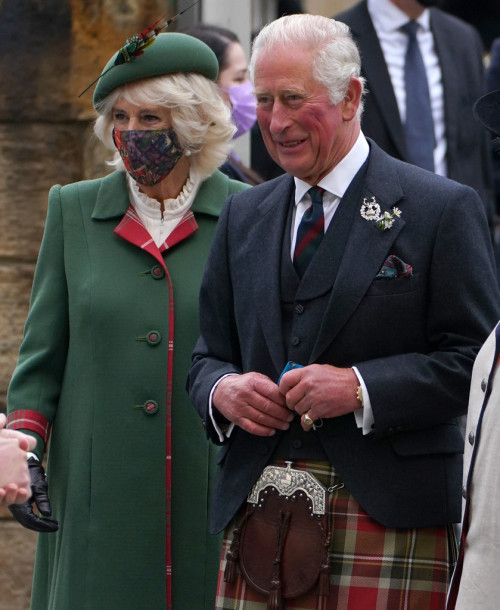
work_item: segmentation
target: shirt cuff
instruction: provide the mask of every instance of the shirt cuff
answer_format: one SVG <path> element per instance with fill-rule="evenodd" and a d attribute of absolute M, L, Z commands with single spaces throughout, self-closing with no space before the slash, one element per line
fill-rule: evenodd
<path fill-rule="evenodd" d="M 368 392 L 363 379 L 358 369 L 353 366 L 353 369 L 357 377 L 362 390 L 364 406 L 360 407 L 354 411 L 354 415 L 357 427 L 362 429 L 364 435 L 371 433 L 374 427 L 374 417 Z"/>
<path fill-rule="evenodd" d="M 219 378 L 214 385 L 211 390 L 209 397 L 209 404 L 208 409 L 212 424 L 218 435 L 220 442 L 223 442 L 230 437 L 235 425 L 234 423 L 230 423 L 226 429 L 222 430 L 216 422 L 213 412 L 213 394 L 215 390 L 221 381 L 227 377 L 238 374 L 236 373 L 228 373 Z"/>

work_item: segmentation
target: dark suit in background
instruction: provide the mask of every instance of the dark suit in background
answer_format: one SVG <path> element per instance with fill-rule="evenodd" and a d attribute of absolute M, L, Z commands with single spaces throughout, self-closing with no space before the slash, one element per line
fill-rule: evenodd
<path fill-rule="evenodd" d="M 493 41 L 491 47 L 489 65 L 486 71 L 486 82 L 488 91 L 500 90 L 500 36 Z M 495 139 L 492 143 L 493 155 L 493 162 L 495 182 L 496 192 L 496 210 L 498 215 L 500 212 L 500 138 L 491 133 L 491 137 Z M 498 254 L 500 259 L 500 251 Z"/>
<path fill-rule="evenodd" d="M 431 28 L 442 74 L 445 125 L 447 177 L 472 187 L 477 190 L 485 206 L 489 222 L 492 227 L 495 204 L 494 186 L 488 135 L 483 127 L 473 120 L 472 107 L 476 99 L 486 92 L 482 59 L 483 49 L 480 37 L 475 29 L 463 21 L 436 8 L 429 8 Z M 403 128 L 393 87 L 379 40 L 367 7 L 367 1 L 363 0 L 352 8 L 334 17 L 350 27 L 362 57 L 362 74 L 366 78 L 368 93 L 365 100 L 365 108 L 362 120 L 362 129 L 366 136 L 373 138 L 378 145 L 390 155 L 402 160 L 407 160 Z"/>

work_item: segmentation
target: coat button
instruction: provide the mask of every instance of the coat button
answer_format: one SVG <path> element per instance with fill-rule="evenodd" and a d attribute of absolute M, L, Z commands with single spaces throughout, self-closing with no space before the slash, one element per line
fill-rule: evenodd
<path fill-rule="evenodd" d="M 300 338 L 296 336 L 292 338 L 291 341 L 292 346 L 296 346 L 299 345 L 300 341 Z"/>
<path fill-rule="evenodd" d="M 143 407 L 144 411 L 147 415 L 152 415 L 156 414 L 159 408 L 157 403 L 153 400 L 149 400 L 144 403 Z"/>
<path fill-rule="evenodd" d="M 303 313 L 304 311 L 304 306 L 301 304 L 297 304 L 294 309 L 295 313 L 299 315 Z"/>
<path fill-rule="evenodd" d="M 467 499 L 467 489 L 464 485 L 462 488 L 462 497 L 465 499 Z"/>
<path fill-rule="evenodd" d="M 152 330 L 148 332 L 146 336 L 146 340 L 149 345 L 154 346 L 161 342 L 161 335 L 158 331 L 154 330 Z"/>
<path fill-rule="evenodd" d="M 468 436 L 469 443 L 472 445 L 474 444 L 475 440 L 475 435 L 473 431 L 471 431 Z"/>
<path fill-rule="evenodd" d="M 486 378 L 483 378 L 481 382 L 481 390 L 484 392 L 486 392 L 487 385 L 487 381 Z"/>
<path fill-rule="evenodd" d="M 165 272 L 163 268 L 159 265 L 154 265 L 156 266 L 153 266 L 150 272 L 153 279 L 159 280 L 163 278 L 165 276 Z"/>
<path fill-rule="evenodd" d="M 294 439 L 292 443 L 292 447 L 295 449 L 300 449 L 302 446 L 302 441 L 299 439 Z"/>

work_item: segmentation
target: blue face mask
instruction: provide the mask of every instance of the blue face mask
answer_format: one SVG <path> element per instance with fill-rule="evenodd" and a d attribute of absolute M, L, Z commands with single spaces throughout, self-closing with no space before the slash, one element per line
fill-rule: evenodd
<path fill-rule="evenodd" d="M 237 131 L 233 137 L 233 139 L 238 137 L 249 131 L 256 121 L 256 100 L 253 91 L 253 85 L 248 81 L 244 83 L 230 87 L 227 91 L 232 105 L 232 115 L 233 121 L 237 127 Z"/>
<path fill-rule="evenodd" d="M 183 154 L 183 151 L 176 134 L 172 127 L 159 130 L 113 130 L 113 140 L 128 172 L 137 183 L 147 186 L 152 186 L 162 181 L 173 169 Z"/>

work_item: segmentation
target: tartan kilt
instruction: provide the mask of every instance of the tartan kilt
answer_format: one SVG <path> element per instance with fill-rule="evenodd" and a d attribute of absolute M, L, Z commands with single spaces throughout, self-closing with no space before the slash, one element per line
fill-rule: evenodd
<path fill-rule="evenodd" d="M 400 529 L 388 528 L 373 520 L 360 506 L 346 488 L 329 491 L 328 508 L 331 531 L 331 541 L 329 550 L 330 583 L 329 596 L 319 599 L 317 584 L 307 594 L 292 600 L 286 600 L 286 609 L 306 610 L 441 610 L 445 608 L 447 590 L 457 555 L 457 546 L 453 526 L 411 529 Z M 223 542 L 215 610 L 267 610 L 267 597 L 255 591 L 246 583 L 238 568 L 235 582 L 229 583 L 224 581 L 226 558 L 233 536 L 233 529 L 239 522 L 246 507 L 243 507 L 226 529 Z M 328 461 L 293 462 L 293 468 L 306 470 L 315 476 L 327 489 L 341 486 L 341 481 Z M 278 461 L 274 465 L 284 466 L 284 461 Z"/>

